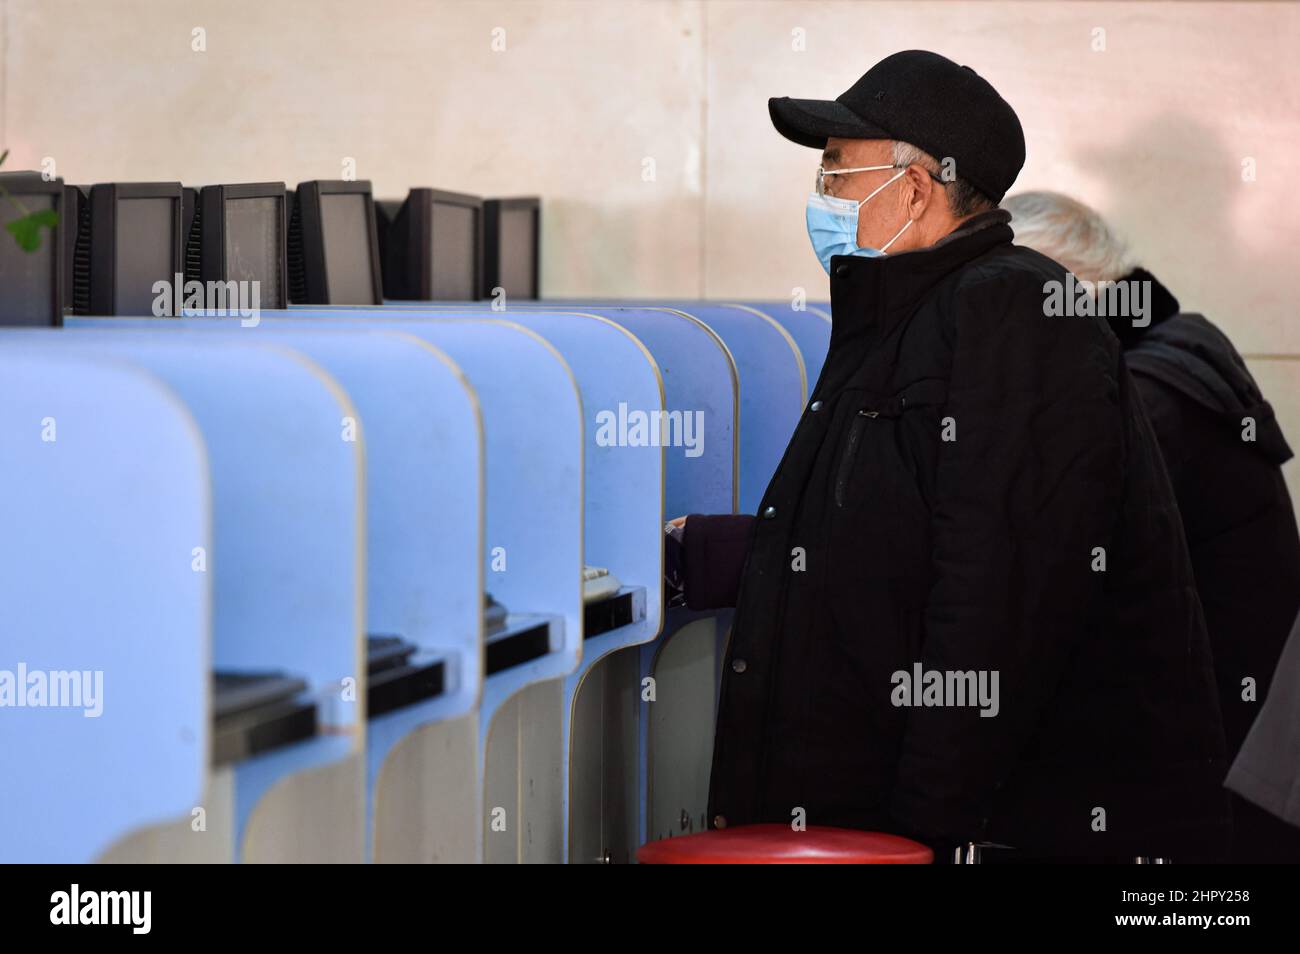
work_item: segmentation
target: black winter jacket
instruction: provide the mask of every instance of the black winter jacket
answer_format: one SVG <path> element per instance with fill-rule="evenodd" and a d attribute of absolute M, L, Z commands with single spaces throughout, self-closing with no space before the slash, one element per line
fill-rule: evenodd
<path fill-rule="evenodd" d="M 1280 466 L 1293 456 L 1272 409 L 1230 340 L 1203 315 L 1180 312 L 1178 300 L 1150 273 L 1140 268 L 1123 280 L 1151 282 L 1154 312 L 1149 326 L 1116 325 L 1135 382 L 1160 445 L 1179 507 L 1212 649 L 1229 760 L 1235 757 L 1268 696 L 1275 668 L 1300 607 L 1300 532 Z M 1300 831 L 1243 800 L 1234 798 L 1232 862 L 1300 862 Z M 1248 679 L 1255 683 L 1251 693 L 1242 682 Z"/>
<path fill-rule="evenodd" d="M 979 841 L 1014 846 L 1020 856 L 1168 854 L 1177 858 L 1210 853 L 1225 839 L 1224 743 L 1205 628 L 1169 479 L 1116 338 L 1101 319 L 1045 316 L 1046 282 L 1065 282 L 1065 269 L 1034 251 L 1014 246 L 1006 212 L 984 213 L 930 248 L 878 258 L 837 257 L 831 261 L 832 338 L 822 374 L 748 532 L 716 724 L 709 813 L 713 827 L 806 818 L 807 823 L 892 831 L 937 843 Z M 699 609 L 729 596 L 726 578 L 711 593 L 689 591 L 717 531 L 735 538 L 738 518 L 690 517 L 685 536 L 689 601 Z M 928 696 L 903 680 L 933 672 L 949 691 Z M 983 675 L 995 706 L 958 696 Z"/>

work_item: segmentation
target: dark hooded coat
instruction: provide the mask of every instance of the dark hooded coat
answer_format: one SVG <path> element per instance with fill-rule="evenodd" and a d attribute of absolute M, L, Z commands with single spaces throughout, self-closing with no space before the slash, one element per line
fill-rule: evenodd
<path fill-rule="evenodd" d="M 1161 448 L 1178 503 L 1210 639 L 1229 759 L 1236 755 L 1271 691 L 1275 668 L 1300 607 L 1300 532 L 1280 466 L 1293 456 L 1272 409 L 1232 342 L 1202 314 L 1180 312 L 1178 300 L 1149 272 L 1139 269 L 1123 280 L 1151 282 L 1153 309 L 1149 326 L 1117 326 L 1129 366 Z M 1300 862 L 1300 831 L 1241 799 L 1233 798 L 1233 842 L 1229 860 L 1247 862 Z M 1292 772 L 1300 774 L 1299 750 L 1291 755 Z"/>

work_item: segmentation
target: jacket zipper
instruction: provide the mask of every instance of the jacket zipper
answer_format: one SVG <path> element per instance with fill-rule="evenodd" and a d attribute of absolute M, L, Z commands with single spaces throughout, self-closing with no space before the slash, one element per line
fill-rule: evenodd
<path fill-rule="evenodd" d="M 835 485 L 834 496 L 836 508 L 844 507 L 847 486 L 856 452 L 861 436 L 863 428 L 868 420 L 878 417 L 878 412 L 864 409 L 858 411 L 851 426 L 846 446 L 838 470 Z"/>

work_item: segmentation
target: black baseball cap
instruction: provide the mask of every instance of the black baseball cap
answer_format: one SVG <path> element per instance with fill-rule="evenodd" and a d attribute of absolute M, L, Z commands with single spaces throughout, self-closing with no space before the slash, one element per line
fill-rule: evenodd
<path fill-rule="evenodd" d="M 1014 109 L 977 72 L 930 51 L 910 50 L 893 54 L 877 63 L 850 88 L 834 100 L 770 98 L 769 111 L 774 126 L 785 138 L 802 145 L 822 150 L 828 138 L 885 139 L 908 142 L 941 160 L 952 158 L 956 173 L 996 203 L 1000 202 L 1023 166 L 1025 155 L 1024 133 Z"/>

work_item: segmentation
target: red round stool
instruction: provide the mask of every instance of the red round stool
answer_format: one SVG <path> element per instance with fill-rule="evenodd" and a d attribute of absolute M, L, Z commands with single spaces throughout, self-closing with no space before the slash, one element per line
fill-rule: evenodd
<path fill-rule="evenodd" d="M 794 831 L 788 824 L 773 823 L 737 827 L 657 840 L 641 846 L 637 852 L 637 861 L 644 864 L 930 864 L 933 860 L 933 850 L 917 842 L 896 835 L 831 827 L 811 827 L 804 831 Z"/>

